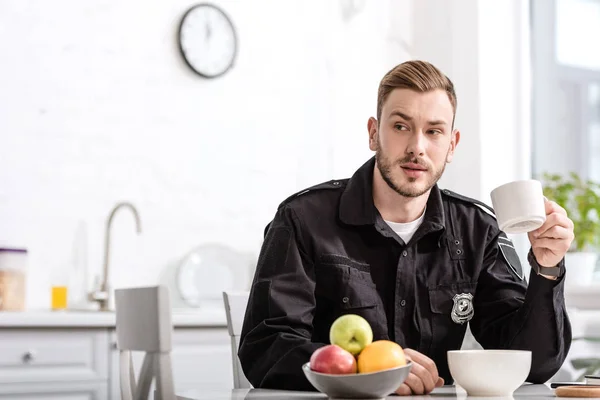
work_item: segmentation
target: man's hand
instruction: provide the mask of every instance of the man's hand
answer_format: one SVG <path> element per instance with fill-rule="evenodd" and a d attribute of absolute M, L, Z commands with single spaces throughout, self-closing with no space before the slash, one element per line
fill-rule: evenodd
<path fill-rule="evenodd" d="M 437 368 L 434 362 L 429 358 L 423 354 L 411 349 L 404 349 L 407 360 L 411 360 L 413 363 L 410 374 L 402 385 L 396 390 L 396 394 L 401 395 L 417 395 L 428 394 L 435 388 L 443 386 L 444 382 L 443 378 L 439 377 Z"/>
<path fill-rule="evenodd" d="M 574 237 L 573 229 L 575 224 L 568 218 L 566 210 L 554 202 L 545 199 L 546 220 L 542 226 L 536 230 L 528 233 L 533 253 L 537 261 L 541 266 L 548 267 L 555 267 L 563 258 L 570 247 Z"/>

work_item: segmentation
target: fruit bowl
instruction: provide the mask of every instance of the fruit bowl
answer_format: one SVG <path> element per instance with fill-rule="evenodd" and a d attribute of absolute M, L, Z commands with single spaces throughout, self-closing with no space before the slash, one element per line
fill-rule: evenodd
<path fill-rule="evenodd" d="M 319 391 L 325 394 L 332 399 L 381 399 L 396 391 L 402 384 L 408 376 L 413 363 L 408 361 L 406 365 L 398 367 L 370 373 L 362 373 L 339 375 L 341 374 L 330 374 L 315 372 L 310 369 L 310 363 L 303 364 L 302 369 L 309 382 Z"/>

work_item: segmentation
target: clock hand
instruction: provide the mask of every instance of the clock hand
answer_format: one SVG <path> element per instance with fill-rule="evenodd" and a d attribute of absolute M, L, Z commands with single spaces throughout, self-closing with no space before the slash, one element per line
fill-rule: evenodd
<path fill-rule="evenodd" d="M 212 30 L 209 24 L 207 23 L 205 27 L 205 37 L 207 42 L 210 41 L 211 36 L 212 32 Z"/>
<path fill-rule="evenodd" d="M 212 20 L 210 13 L 207 13 L 206 16 L 206 37 L 207 41 L 210 41 L 212 35 L 211 18 Z"/>

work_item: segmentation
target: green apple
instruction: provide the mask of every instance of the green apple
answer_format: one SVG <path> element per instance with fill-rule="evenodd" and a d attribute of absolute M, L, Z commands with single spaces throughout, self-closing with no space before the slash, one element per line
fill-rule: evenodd
<path fill-rule="evenodd" d="M 361 316 L 353 314 L 347 314 L 339 317 L 334 321 L 330 328 L 330 340 L 331 344 L 335 344 L 354 355 L 358 354 L 368 345 L 372 343 L 373 339 L 373 333 L 370 324 Z"/>

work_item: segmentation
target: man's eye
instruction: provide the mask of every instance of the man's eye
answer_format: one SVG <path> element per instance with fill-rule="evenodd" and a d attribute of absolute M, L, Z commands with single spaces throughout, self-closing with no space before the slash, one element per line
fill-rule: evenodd
<path fill-rule="evenodd" d="M 428 132 L 431 134 L 435 135 L 440 134 L 443 132 L 439 130 L 429 130 Z"/>
<path fill-rule="evenodd" d="M 407 130 L 409 129 L 405 126 L 400 124 L 396 124 L 395 127 L 395 129 L 400 130 Z"/>

